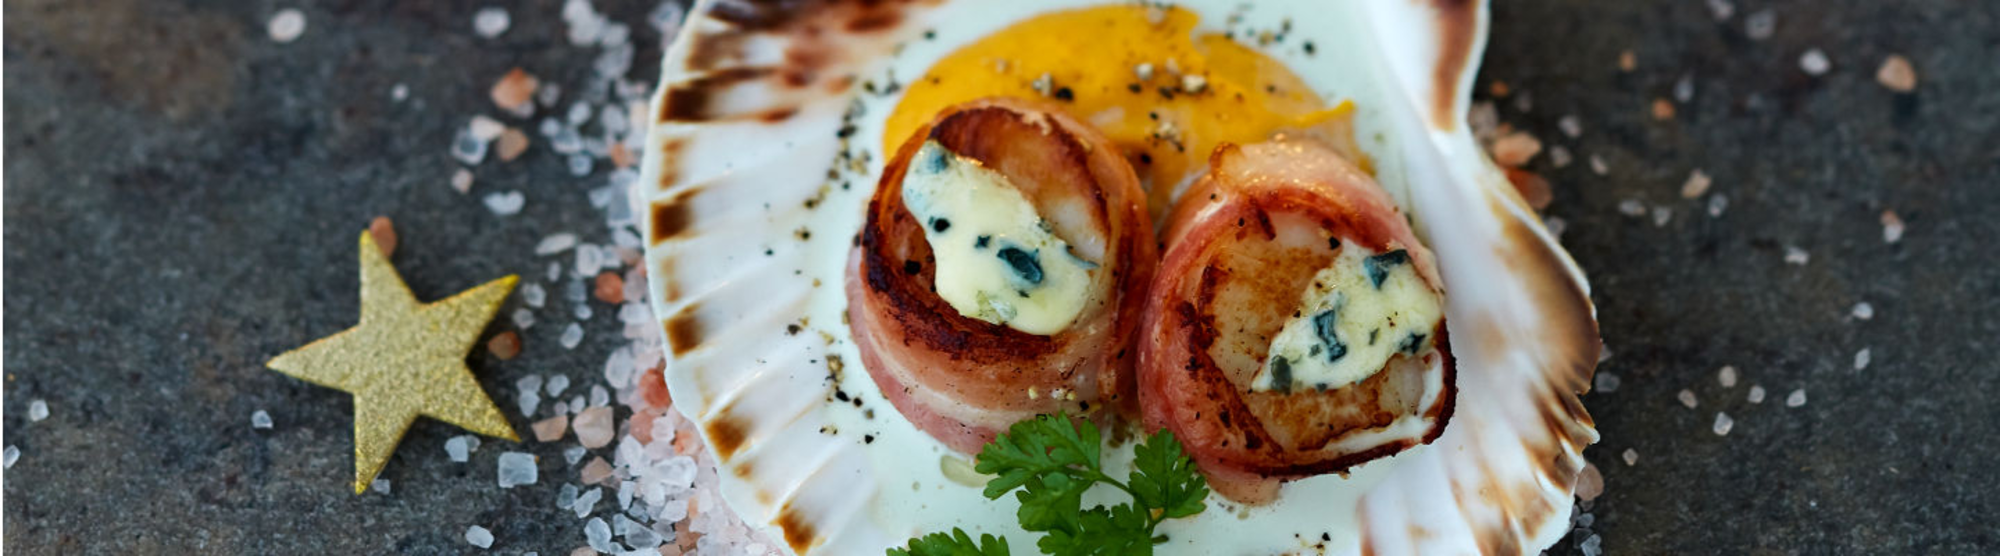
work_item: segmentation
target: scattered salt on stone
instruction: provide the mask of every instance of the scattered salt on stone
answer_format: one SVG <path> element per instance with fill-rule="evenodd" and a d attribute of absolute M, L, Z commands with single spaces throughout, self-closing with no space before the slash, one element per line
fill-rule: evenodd
<path fill-rule="evenodd" d="M 1787 407 L 1799 407 L 1804 405 L 1807 400 L 1806 393 L 1801 389 L 1796 389 L 1788 395 L 1785 403 Z"/>
<path fill-rule="evenodd" d="M 479 139 L 470 128 L 460 130 L 455 136 L 451 145 L 451 155 L 463 163 L 469 165 L 476 165 L 483 161 L 488 151 L 488 143 L 484 140 Z"/>
<path fill-rule="evenodd" d="M 1737 369 L 1732 366 L 1725 365 L 1718 372 L 1717 378 L 1720 385 L 1725 388 L 1732 388 L 1736 385 L 1738 378 Z"/>
<path fill-rule="evenodd" d="M 494 541 L 494 536 L 491 531 L 486 528 L 476 525 L 468 527 L 464 536 L 466 541 L 470 544 L 483 549 L 490 548 Z"/>
<path fill-rule="evenodd" d="M 593 459 L 580 472 L 579 478 L 585 484 L 597 484 L 612 476 L 613 468 L 601 456 Z"/>
<path fill-rule="evenodd" d="M 516 190 L 507 192 L 493 193 L 484 197 L 483 202 L 490 211 L 499 216 L 509 216 L 520 213 L 525 204 L 525 196 Z"/>
<path fill-rule="evenodd" d="M 1578 545 L 1579 551 L 1586 556 L 1602 556 L 1602 540 L 1600 536 L 1596 534 L 1592 534 Z"/>
<path fill-rule="evenodd" d="M 28 412 L 28 417 L 31 422 L 38 422 L 48 418 L 50 411 L 46 402 L 40 399 L 37 399 L 30 402 Z"/>
<path fill-rule="evenodd" d="M 547 297 L 546 289 L 540 284 L 532 282 L 522 286 L 522 296 L 524 303 L 531 307 L 538 308 L 542 307 L 546 303 Z"/>
<path fill-rule="evenodd" d="M 0 468 L 9 468 L 17 462 L 21 456 L 21 452 L 17 446 L 11 445 L 7 445 L 4 450 L 4 465 L 0 465 Z"/>
<path fill-rule="evenodd" d="M 1718 412 L 1716 418 L 1712 427 L 1712 431 L 1719 436 L 1727 436 L 1733 427 L 1733 420 L 1726 413 Z"/>
<path fill-rule="evenodd" d="M 450 437 L 445 443 L 445 449 L 451 461 L 463 463 L 469 461 L 469 456 L 471 449 L 471 437 L 466 435 Z"/>
<path fill-rule="evenodd" d="M 525 133 L 516 128 L 507 127 L 499 137 L 496 144 L 498 158 L 503 162 L 515 160 L 529 148 L 530 140 Z"/>
<path fill-rule="evenodd" d="M 565 483 L 560 488 L 556 500 L 556 505 L 558 509 L 568 510 L 572 509 L 575 501 L 579 494 L 577 485 Z"/>
<path fill-rule="evenodd" d="M 534 107 L 533 102 L 534 91 L 540 86 L 539 79 L 518 67 L 511 69 L 492 85 L 489 90 L 489 97 L 496 107 L 509 113 L 522 117 L 531 115 Z M 489 138 L 498 137 L 499 132 L 495 131 Z"/>
<path fill-rule="evenodd" d="M 545 256 L 557 254 L 575 247 L 579 239 L 574 233 L 556 233 L 543 238 L 534 249 L 534 253 L 539 256 Z"/>
<path fill-rule="evenodd" d="M 1717 193 L 1710 196 L 1707 206 L 1707 212 L 1712 218 L 1721 216 L 1726 210 L 1729 203 L 1727 197 L 1721 193 Z"/>
<path fill-rule="evenodd" d="M 1681 404 L 1690 409 L 1697 407 L 1698 401 L 1694 393 L 1690 390 L 1686 389 L 1682 389 L 1677 394 L 1677 398 Z"/>
<path fill-rule="evenodd" d="M 587 449 L 581 446 L 573 446 L 565 449 L 563 454 L 567 464 L 574 465 L 582 459 L 588 453 Z"/>
<path fill-rule="evenodd" d="M 1902 219 L 1892 210 L 1885 210 L 1880 216 L 1880 222 L 1883 228 L 1882 236 L 1885 243 L 1892 244 L 1899 242 L 1904 235 L 1905 225 Z"/>
<path fill-rule="evenodd" d="M 590 407 L 602 407 L 607 406 L 610 402 L 610 396 L 608 391 L 602 385 L 592 385 L 590 392 Z"/>
<path fill-rule="evenodd" d="M 1623 451 L 1622 456 L 1623 461 L 1629 466 L 1636 465 L 1639 455 L 1634 449 L 1629 448 Z"/>
<path fill-rule="evenodd" d="M 1663 98 L 1655 98 L 1651 105 L 1651 113 L 1654 120 L 1665 121 L 1673 119 L 1676 113 L 1676 109 L 1674 104 Z"/>
<path fill-rule="evenodd" d="M 1608 165 L 1599 155 L 1593 154 L 1588 159 L 1589 165 L 1593 173 L 1602 176 L 1608 174 L 1609 169 Z"/>
<path fill-rule="evenodd" d="M 624 300 L 624 293 L 625 285 L 621 276 L 616 271 L 606 271 L 599 274 L 595 280 L 593 294 L 598 300 L 615 305 L 622 304 Z"/>
<path fill-rule="evenodd" d="M 399 83 L 392 87 L 391 92 L 391 99 L 395 102 L 401 102 L 407 99 L 409 92 L 409 86 Z"/>
<path fill-rule="evenodd" d="M 535 455 L 519 452 L 503 452 L 498 459 L 498 483 L 501 488 L 510 488 L 520 485 L 531 485 L 536 483 L 538 479 L 538 471 Z"/>
<path fill-rule="evenodd" d="M 551 396 L 556 396 L 561 394 L 566 390 L 570 383 L 569 377 L 565 375 L 555 375 L 548 380 L 546 388 L 546 392 Z"/>
<path fill-rule="evenodd" d="M 1690 102 L 1694 96 L 1694 84 L 1692 74 L 1683 74 L 1675 83 L 1672 90 L 1673 97 L 1676 101 L 1684 104 Z"/>
<path fill-rule="evenodd" d="M 474 180 L 474 176 L 472 172 L 464 168 L 460 168 L 455 171 L 450 182 L 451 187 L 461 194 L 469 194 Z"/>
<path fill-rule="evenodd" d="M 1851 316 L 1860 320 L 1870 320 L 1874 315 L 1874 309 L 1870 303 L 1863 301 L 1855 304 L 1850 311 Z"/>
<path fill-rule="evenodd" d="M 502 360 L 509 360 L 521 353 L 522 345 L 518 334 L 513 331 L 503 331 L 489 340 L 487 346 L 492 355 Z"/>
<path fill-rule="evenodd" d="M 1693 170 L 1679 191 L 1683 199 L 1694 199 L 1700 197 L 1708 191 L 1712 183 L 1711 178 L 1700 169 Z"/>
<path fill-rule="evenodd" d="M 611 546 L 611 533 L 608 524 L 600 518 L 593 518 L 587 523 L 585 531 L 591 549 L 604 553 L 610 553 L 614 552 Z"/>
<path fill-rule="evenodd" d="M 1784 247 L 1785 253 L 1784 260 L 1787 264 L 1800 265 L 1804 265 L 1808 263 L 1810 259 L 1810 254 L 1806 251 L 1798 247 L 1789 245 Z"/>
<path fill-rule="evenodd" d="M 468 130 L 472 138 L 482 142 L 489 142 L 499 137 L 507 129 L 504 123 L 483 114 L 474 116 L 468 124 Z"/>
<path fill-rule="evenodd" d="M 1856 371 L 1861 371 L 1866 369 L 1869 365 L 1871 361 L 1871 348 L 1863 348 L 1855 353 L 1853 360 L 1853 366 Z"/>
<path fill-rule="evenodd" d="M 581 327 L 576 323 L 570 323 L 564 330 L 559 339 L 560 344 L 566 349 L 573 349 L 579 345 L 583 337 L 584 333 Z"/>
<path fill-rule="evenodd" d="M 1776 14 L 1772 9 L 1767 8 L 1747 15 L 1744 21 L 1746 36 L 1753 40 L 1767 40 L 1775 34 Z"/>
<path fill-rule="evenodd" d="M 570 508 L 578 518 L 582 518 L 591 514 L 594 510 L 596 505 L 603 498 L 603 489 L 599 488 L 593 488 L 578 496 Z"/>
<path fill-rule="evenodd" d="M 591 407 L 580 412 L 572 424 L 580 444 L 587 448 L 594 449 L 608 445 L 615 435 L 615 425 L 613 411 L 608 407 Z"/>
<path fill-rule="evenodd" d="M 567 161 L 569 170 L 571 175 L 577 177 L 582 177 L 590 174 L 593 166 L 593 158 L 585 154 L 572 154 Z"/>
<path fill-rule="evenodd" d="M 1578 474 L 1575 495 L 1581 500 L 1587 502 L 1592 501 L 1603 493 L 1604 487 L 1603 478 L 1600 471 L 1594 463 L 1586 461 L 1585 465 Z"/>
<path fill-rule="evenodd" d="M 577 305 L 572 308 L 573 316 L 579 321 L 587 321 L 594 316 L 594 311 L 589 305 Z"/>
<path fill-rule="evenodd" d="M 1608 372 L 1598 371 L 1594 378 L 1594 390 L 1599 393 L 1612 393 L 1617 391 L 1622 382 L 1619 376 Z"/>
<path fill-rule="evenodd" d="M 253 412 L 251 416 L 251 423 L 254 429 L 269 429 L 273 428 L 273 422 L 271 417 L 267 411 L 259 409 Z"/>
<path fill-rule="evenodd" d="M 1564 168 L 1570 165 L 1573 161 L 1573 154 L 1564 145 L 1555 145 L 1550 147 L 1549 152 L 1551 164 L 1556 168 Z"/>
<path fill-rule="evenodd" d="M 1831 62 L 1825 53 L 1818 48 L 1810 48 L 1802 54 L 1799 60 L 1800 68 L 1808 74 L 1814 76 L 1824 75 L 1830 70 Z"/>
<path fill-rule="evenodd" d="M 371 481 L 369 491 L 385 495 L 391 494 L 393 489 L 393 485 L 390 479 L 383 478 L 376 478 Z"/>
<path fill-rule="evenodd" d="M 1913 66 L 1907 58 L 1901 55 L 1889 55 L 1875 74 L 1876 80 L 1885 87 L 1897 93 L 1910 93 L 1916 88 L 1918 78 Z"/>
<path fill-rule="evenodd" d="M 1630 50 L 1625 50 L 1620 52 L 1617 62 L 1617 66 L 1621 71 L 1630 72 L 1636 70 L 1637 61 L 1636 54 Z"/>
<path fill-rule="evenodd" d="M 306 27 L 306 17 L 299 9 L 287 8 L 276 13 L 267 23 L 267 32 L 270 38 L 279 43 L 288 43 L 294 41 L 302 35 Z"/>
<path fill-rule="evenodd" d="M 537 440 L 541 442 L 550 442 L 561 439 L 568 427 L 568 415 L 558 415 L 535 423 L 531 427 Z"/>
<path fill-rule="evenodd" d="M 541 402 L 541 398 L 538 391 L 534 390 L 522 390 L 517 396 L 517 401 L 520 411 L 523 416 L 530 416 L 534 415 Z"/>
<path fill-rule="evenodd" d="M 1566 136 L 1572 139 L 1578 138 L 1583 131 L 1581 122 L 1579 117 L 1575 115 L 1564 115 L 1558 121 L 1558 126 L 1561 132 Z"/>
<path fill-rule="evenodd" d="M 1656 227 L 1663 227 L 1671 221 L 1673 211 L 1671 207 L 1661 206 L 1656 206 L 1651 209 L 1652 220 Z"/>
<path fill-rule="evenodd" d="M 1622 215 L 1635 217 L 1644 215 L 1646 211 L 1644 204 L 1640 201 L 1636 199 L 1625 199 L 1619 203 L 1618 210 Z"/>
<path fill-rule="evenodd" d="M 475 13 L 473 21 L 475 32 L 480 36 L 486 38 L 493 38 L 499 36 L 509 28 L 511 21 L 510 15 L 505 9 L 497 7 L 487 7 L 479 10 Z"/>
<path fill-rule="evenodd" d="M 523 331 L 528 330 L 535 322 L 535 317 L 533 312 L 527 308 L 517 308 L 511 315 L 511 319 L 517 328 Z"/>
<path fill-rule="evenodd" d="M 1706 4 L 1715 20 L 1722 21 L 1729 19 L 1734 14 L 1735 6 L 1731 0 L 1707 0 Z"/>
<path fill-rule="evenodd" d="M 1754 384 L 1749 390 L 1746 400 L 1750 403 L 1755 404 L 1761 404 L 1764 400 L 1766 396 L 1766 392 L 1764 388 Z"/>

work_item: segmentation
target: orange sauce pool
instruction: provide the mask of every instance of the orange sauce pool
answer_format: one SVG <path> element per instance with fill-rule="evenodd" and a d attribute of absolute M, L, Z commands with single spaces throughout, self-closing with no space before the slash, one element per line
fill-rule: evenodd
<path fill-rule="evenodd" d="M 886 123 L 882 153 L 894 153 L 910 134 L 945 108 L 966 101 L 996 96 L 1042 99 L 1095 126 L 1122 148 L 1146 187 L 1154 216 L 1162 215 L 1175 191 L 1205 169 L 1208 156 L 1221 143 L 1254 143 L 1281 133 L 1299 133 L 1320 138 L 1368 169 L 1368 163 L 1353 141 L 1351 102 L 1330 107 L 1283 63 L 1218 33 L 1196 33 L 1199 15 L 1183 9 L 1120 5 L 1056 12 L 1028 19 L 965 46 L 938 61 L 923 77 L 912 81 Z"/>

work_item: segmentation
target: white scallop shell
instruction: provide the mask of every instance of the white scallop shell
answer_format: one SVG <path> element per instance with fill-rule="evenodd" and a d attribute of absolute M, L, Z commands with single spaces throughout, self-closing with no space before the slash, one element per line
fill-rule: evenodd
<path fill-rule="evenodd" d="M 905 421 L 878 394 L 858 363 L 844 323 L 843 264 L 884 157 L 877 151 L 855 161 L 836 157 L 881 145 L 881 121 L 898 97 L 863 92 L 866 83 L 915 76 L 955 48 L 1014 22 L 1046 11 L 1098 3 L 1081 0 L 947 1 L 922 5 L 887 2 L 700 0 L 666 57 L 637 198 L 645 200 L 652 298 L 671 348 L 666 378 L 677 407 L 697 423 L 719 459 L 726 501 L 745 518 L 797 553 L 876 554 L 917 534 L 954 527 L 1009 536 L 1019 553 L 1033 553 L 1031 539 L 1016 527 L 1011 501 L 991 502 L 947 471 L 963 463 Z M 1211 26 L 1234 13 L 1271 28 L 1288 17 L 1295 32 L 1318 43 L 1318 56 L 1268 49 L 1330 100 L 1354 99 L 1360 136 L 1390 139 L 1363 142 L 1387 188 L 1440 259 L 1460 390 L 1451 424 L 1435 443 L 1362 466 L 1346 477 L 1324 476 L 1288 483 L 1275 504 L 1245 509 L 1214 498 L 1203 515 L 1162 525 L 1172 540 L 1161 553 L 1532 553 L 1552 544 L 1566 531 L 1581 449 L 1598 437 L 1576 394 L 1586 391 L 1599 348 L 1593 307 L 1582 274 L 1471 137 L 1464 119 L 1488 24 L 1485 4 L 1474 0 L 1359 0 L 1260 2 L 1247 12 L 1234 0 L 1180 2 Z M 1127 448 L 1107 451 L 1107 467 L 1123 466 Z M 835 389 L 862 401 L 837 400 Z M 914 40 L 931 29 L 936 40 Z"/>

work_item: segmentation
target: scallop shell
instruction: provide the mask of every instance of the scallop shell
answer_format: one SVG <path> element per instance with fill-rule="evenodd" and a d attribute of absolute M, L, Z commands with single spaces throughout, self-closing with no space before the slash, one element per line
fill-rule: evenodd
<path fill-rule="evenodd" d="M 666 55 L 637 198 L 645 203 L 651 297 L 670 350 L 666 380 L 678 408 L 695 421 L 720 462 L 723 491 L 731 507 L 794 553 L 878 553 L 917 534 L 954 527 L 1008 535 L 1021 553 L 1032 553 L 1031 542 L 1015 525 L 1011 504 L 989 503 L 965 477 L 965 463 L 901 419 L 860 370 L 845 326 L 840 276 L 861 212 L 882 165 L 881 119 L 896 101 L 894 76 L 915 76 L 958 46 L 1034 14 L 1093 3 L 1074 0 L 896 2 L 701 0 Z M 1487 34 L 1487 6 L 1471 0 L 1260 2 L 1248 13 L 1226 0 L 1182 2 L 1211 26 L 1233 14 L 1275 26 L 1281 17 L 1335 56 L 1268 50 L 1329 98 L 1356 101 L 1358 134 L 1391 139 L 1364 143 L 1382 182 L 1441 261 L 1460 390 L 1451 424 L 1436 443 L 1362 466 L 1350 474 L 1289 482 L 1274 505 L 1249 509 L 1217 502 L 1201 516 L 1162 525 L 1173 539 L 1161 553 L 1267 552 L 1527 554 L 1551 545 L 1565 532 L 1582 449 L 1598 436 L 1577 395 L 1587 389 L 1600 346 L 1585 277 L 1471 136 L 1466 119 L 1472 83 Z M 1128 448 L 1107 451 L 1107 468 L 1123 466 Z"/>

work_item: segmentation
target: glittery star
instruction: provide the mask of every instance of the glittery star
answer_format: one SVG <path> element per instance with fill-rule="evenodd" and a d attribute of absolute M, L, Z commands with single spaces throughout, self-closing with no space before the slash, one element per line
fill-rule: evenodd
<path fill-rule="evenodd" d="M 361 313 L 359 325 L 278 356 L 266 363 L 270 369 L 312 383 L 349 392 L 354 398 L 355 493 L 363 493 L 385 464 L 406 431 L 419 415 L 431 417 L 479 434 L 519 441 L 504 415 L 479 386 L 464 359 L 515 284 L 518 277 L 509 275 L 434 303 L 420 304 L 367 232 L 360 235 Z"/>

